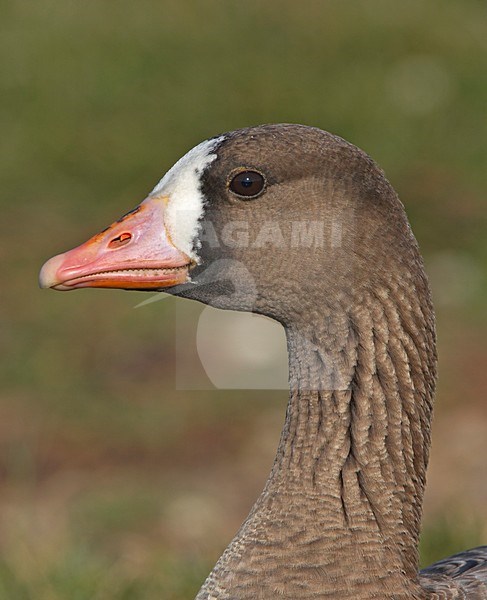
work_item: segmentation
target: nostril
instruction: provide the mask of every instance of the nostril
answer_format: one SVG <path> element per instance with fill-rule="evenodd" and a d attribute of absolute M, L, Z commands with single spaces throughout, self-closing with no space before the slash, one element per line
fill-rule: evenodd
<path fill-rule="evenodd" d="M 117 248 L 127 244 L 132 239 L 132 235 L 129 233 L 123 233 L 118 236 L 110 241 L 108 245 L 109 248 Z"/>

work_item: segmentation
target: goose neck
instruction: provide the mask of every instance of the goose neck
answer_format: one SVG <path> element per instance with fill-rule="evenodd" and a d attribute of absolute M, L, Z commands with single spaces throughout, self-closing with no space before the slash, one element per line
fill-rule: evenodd
<path fill-rule="evenodd" d="M 422 306 L 413 294 L 392 294 L 390 289 L 367 294 L 347 308 L 320 309 L 313 319 L 313 326 L 292 326 L 287 328 L 290 382 L 290 396 L 285 424 L 271 481 L 279 490 L 293 493 L 313 507 L 309 510 L 319 524 L 315 529 L 322 535 L 325 546 L 337 553 L 341 548 L 350 559 L 350 547 L 355 561 L 367 554 L 369 560 L 382 562 L 381 568 L 404 573 L 413 580 L 417 577 L 418 557 L 417 552 L 425 477 L 430 441 L 429 433 L 436 364 L 433 317 L 428 302 Z"/>

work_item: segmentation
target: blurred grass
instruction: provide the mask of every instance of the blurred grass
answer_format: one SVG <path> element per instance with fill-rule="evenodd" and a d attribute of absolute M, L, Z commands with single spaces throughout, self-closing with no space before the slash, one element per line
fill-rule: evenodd
<path fill-rule="evenodd" d="M 78 2 L 66 0 L 2 0 L 0 30 L 0 207 L 2 211 L 0 335 L 1 374 L 0 441 L 0 597 L 13 600 L 191 598 L 257 495 L 272 460 L 286 400 L 284 393 L 174 391 L 174 302 L 170 300 L 133 311 L 143 294 L 91 291 L 69 295 L 53 294 L 36 289 L 37 268 L 49 256 L 77 244 L 136 204 L 180 155 L 196 143 L 219 132 L 262 122 L 301 122 L 325 128 L 361 146 L 382 165 L 404 202 L 429 266 L 438 307 L 441 373 L 421 562 L 425 563 L 487 539 L 485 465 L 487 421 L 485 401 L 487 359 L 485 305 L 487 290 L 486 184 L 487 8 L 478 0 L 393 3 L 384 0 L 281 2 L 154 1 Z"/>

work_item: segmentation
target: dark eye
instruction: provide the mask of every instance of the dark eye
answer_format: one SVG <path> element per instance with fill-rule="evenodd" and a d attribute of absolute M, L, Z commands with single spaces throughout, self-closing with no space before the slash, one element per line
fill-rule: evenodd
<path fill-rule="evenodd" d="M 230 190 L 239 196 L 246 198 L 253 198 L 259 195 L 265 189 L 265 178 L 261 173 L 250 170 L 237 173 L 231 180 L 229 186 Z"/>

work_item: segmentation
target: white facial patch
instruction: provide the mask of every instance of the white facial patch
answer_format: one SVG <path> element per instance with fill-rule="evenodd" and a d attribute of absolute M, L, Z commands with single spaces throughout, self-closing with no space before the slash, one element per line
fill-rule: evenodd
<path fill-rule="evenodd" d="M 205 141 L 196 146 L 175 163 L 151 192 L 149 197 L 167 197 L 168 201 L 165 213 L 165 224 L 169 235 L 174 245 L 192 259 L 198 262 L 197 250 L 200 246 L 198 239 L 199 225 L 204 213 L 205 199 L 201 190 L 201 173 L 218 157 L 214 150 L 225 137 L 224 136 Z"/>

